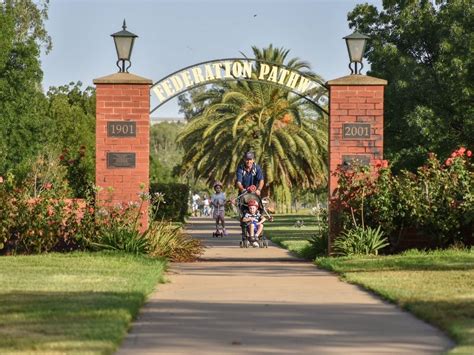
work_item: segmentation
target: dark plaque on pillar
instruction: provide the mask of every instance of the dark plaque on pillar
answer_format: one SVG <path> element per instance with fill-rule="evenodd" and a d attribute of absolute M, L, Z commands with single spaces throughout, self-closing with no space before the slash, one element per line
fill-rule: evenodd
<path fill-rule="evenodd" d="M 356 164 L 364 166 L 369 165 L 370 161 L 370 155 L 343 155 L 342 158 L 342 165 L 346 166 L 350 166 L 351 165 Z"/>
<path fill-rule="evenodd" d="M 109 121 L 111 122 L 107 122 L 107 135 L 110 137 L 136 137 L 136 122 L 134 121 Z"/>
<path fill-rule="evenodd" d="M 108 152 L 107 155 L 107 168 L 135 168 L 136 164 L 136 157 L 135 153 L 128 153 Z"/>
<path fill-rule="evenodd" d="M 368 123 L 346 123 L 344 124 L 343 125 L 343 139 L 369 139 L 371 136 L 371 125 Z"/>

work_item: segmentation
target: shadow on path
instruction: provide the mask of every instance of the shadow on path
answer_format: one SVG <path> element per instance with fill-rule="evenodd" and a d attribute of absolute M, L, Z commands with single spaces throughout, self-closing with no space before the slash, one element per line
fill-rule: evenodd
<path fill-rule="evenodd" d="M 227 220 L 229 236 L 222 239 L 212 238 L 214 224 L 212 218 L 191 218 L 186 230 L 195 238 L 202 240 L 207 249 L 199 262 L 173 264 L 168 274 L 170 283 L 162 285 L 147 304 L 118 354 L 347 354 L 436 354 L 448 350 L 453 344 L 440 331 L 353 285 L 344 283 L 331 273 L 316 268 L 313 264 L 296 259 L 287 251 L 273 245 L 268 248 L 239 248 L 240 230 L 238 221 Z"/>

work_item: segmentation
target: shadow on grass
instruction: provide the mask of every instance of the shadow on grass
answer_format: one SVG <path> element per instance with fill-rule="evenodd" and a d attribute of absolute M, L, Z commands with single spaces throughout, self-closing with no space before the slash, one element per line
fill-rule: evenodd
<path fill-rule="evenodd" d="M 442 257 L 438 256 L 434 257 L 427 256 L 423 257 L 416 256 L 412 256 L 372 257 L 350 258 L 321 258 L 316 261 L 317 265 L 329 270 L 346 273 L 361 272 L 399 271 L 457 271 L 461 270 L 468 271 L 474 271 L 474 256 L 466 256 L 460 255 L 455 258 L 451 257 Z"/>
<path fill-rule="evenodd" d="M 138 293 L 92 292 L 11 292 L 0 295 L 0 353 L 15 351 L 43 351 L 52 350 L 70 352 L 72 351 L 110 353 L 116 348 L 125 334 L 132 318 L 137 314 L 145 299 L 145 295 Z"/>

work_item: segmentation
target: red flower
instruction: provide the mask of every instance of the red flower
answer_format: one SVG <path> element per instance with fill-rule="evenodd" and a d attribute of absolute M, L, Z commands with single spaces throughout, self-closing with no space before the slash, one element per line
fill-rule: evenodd
<path fill-rule="evenodd" d="M 450 166 L 452 164 L 453 160 L 453 158 L 448 158 L 445 163 L 446 166 Z"/>
<path fill-rule="evenodd" d="M 467 157 L 471 157 L 472 156 L 472 152 L 469 150 L 468 149 L 466 153 Z"/>

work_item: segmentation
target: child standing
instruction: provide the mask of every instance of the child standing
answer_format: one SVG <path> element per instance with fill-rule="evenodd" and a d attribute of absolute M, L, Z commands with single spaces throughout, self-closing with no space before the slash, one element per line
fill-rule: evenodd
<path fill-rule="evenodd" d="M 211 204 L 214 208 L 213 213 L 213 218 L 215 219 L 216 227 L 216 231 L 220 230 L 219 229 L 219 222 L 221 223 L 223 230 L 223 235 L 227 237 L 227 232 L 225 228 L 225 222 L 224 218 L 225 214 L 225 209 L 226 197 L 224 192 L 222 192 L 222 182 L 216 181 L 213 186 L 216 193 L 211 196 Z"/>
<path fill-rule="evenodd" d="M 242 221 L 246 223 L 250 241 L 252 242 L 253 247 L 259 247 L 258 240 L 259 236 L 262 234 L 263 228 L 263 224 L 266 219 L 259 213 L 258 208 L 258 202 L 255 200 L 248 200 L 248 207 L 249 211 L 246 213 L 242 219 Z"/>

